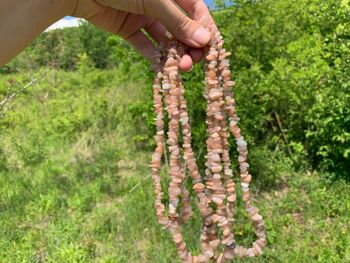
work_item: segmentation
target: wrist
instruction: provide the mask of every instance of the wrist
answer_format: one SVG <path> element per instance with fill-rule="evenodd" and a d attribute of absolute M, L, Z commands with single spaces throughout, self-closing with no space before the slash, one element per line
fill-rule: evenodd
<path fill-rule="evenodd" d="M 37 36 L 48 27 L 55 22 L 65 16 L 70 14 L 74 11 L 74 7 L 77 0 L 20 0 L 16 1 L 10 0 L 0 0 L 0 23 L 1 27 L 0 34 L 1 45 L 0 62 L 0 66 L 6 63 L 23 49 Z"/>

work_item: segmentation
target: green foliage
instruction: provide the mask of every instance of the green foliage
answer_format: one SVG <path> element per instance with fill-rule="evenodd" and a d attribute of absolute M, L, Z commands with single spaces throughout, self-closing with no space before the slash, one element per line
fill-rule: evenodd
<path fill-rule="evenodd" d="M 95 67 L 100 68 L 107 68 L 112 62 L 110 58 L 112 54 L 112 51 L 107 41 L 110 34 L 100 29 L 99 29 L 87 22 L 83 22 L 81 26 L 77 30 L 78 32 L 79 40 L 83 47 L 84 52 L 87 54 L 94 63 Z"/>
<path fill-rule="evenodd" d="M 83 76 L 86 76 L 94 67 L 94 65 L 91 59 L 86 53 L 78 54 L 77 69 Z"/>
<path fill-rule="evenodd" d="M 120 80 L 117 71 L 102 71 L 91 68 L 90 73 L 53 71 L 30 92 L 23 94 L 12 105 L 12 109 L 5 116 L 1 123 L 0 154 L 0 202 L 1 218 L 0 244 L 2 248 L 0 255 L 0 262 L 119 262 L 180 262 L 170 236 L 158 225 L 155 214 L 153 185 L 151 179 L 143 179 L 150 173 L 148 165 L 150 156 L 146 143 L 135 142 L 131 139 L 147 131 L 147 125 L 141 121 L 149 117 L 132 118 L 149 111 L 146 107 L 141 110 L 145 90 L 142 85 L 119 83 L 118 88 L 113 84 Z M 250 145 L 251 171 L 253 175 L 252 196 L 266 219 L 268 245 L 263 257 L 246 262 L 346 262 L 350 260 L 349 217 L 350 202 L 349 195 L 349 185 L 340 179 L 333 183 L 322 181 L 317 173 L 293 172 L 291 160 L 280 153 L 258 145 Z M 234 232 L 238 242 L 248 244 L 254 239 L 252 224 L 248 223 L 242 202 L 237 202 Z M 198 254 L 200 219 L 196 208 L 194 216 L 183 230 L 189 249 Z M 192 114 L 202 114 L 199 81 L 188 99 L 194 106 Z M 29 76 L 10 75 L 0 81 L 0 92 L 6 89 L 7 78 L 25 81 Z M 197 81 L 191 74 L 185 74 L 186 81 Z M 165 166 L 162 179 L 167 180 Z M 197 202 L 193 197 L 192 202 L 195 207 Z"/>
<path fill-rule="evenodd" d="M 42 67 L 48 67 L 59 68 L 67 70 L 75 70 L 80 59 L 80 54 L 86 54 L 94 67 L 102 69 L 111 68 L 115 67 L 118 63 L 120 58 L 113 56 L 113 50 L 109 44 L 108 39 L 111 35 L 111 34 L 101 30 L 86 22 L 82 22 L 80 26 L 75 28 L 59 29 L 43 33 L 27 48 L 18 56 L 5 66 L 0 69 L 0 73 L 24 72 Z"/>
<path fill-rule="evenodd" d="M 91 262 L 97 258 L 113 260 L 116 254 L 111 251 L 120 232 L 116 227 L 114 220 L 120 213 L 113 204 L 107 205 L 107 200 L 124 196 L 126 191 L 135 183 L 135 179 L 121 180 L 123 166 L 118 162 L 135 149 L 126 136 L 133 136 L 135 123 L 130 119 L 127 107 L 130 101 L 137 102 L 138 96 L 131 96 L 139 87 L 124 85 L 117 87 L 110 83 L 116 83 L 118 76 L 117 71 L 100 71 L 88 66 L 85 60 L 87 56 L 81 55 L 81 65 L 76 73 L 59 71 L 53 71 L 36 87 L 35 91 L 22 94 L 12 105 L 11 111 L 7 112 L 1 121 L 0 154 L 0 179 L 1 183 L 0 196 L 1 223 L 3 227 L 0 233 L 0 244 L 4 249 L 0 254 L 0 262 L 24 262 L 28 260 L 35 262 Z M 0 93 L 6 92 L 8 79 L 29 80 L 27 75 L 10 75 L 0 80 Z M 99 242 L 104 242 L 105 252 L 99 251 Z"/>
<path fill-rule="evenodd" d="M 0 101 L 9 91 L 9 86 L 16 90 L 30 81 L 34 73 L 48 67 L 52 68 L 48 76 L 8 105 L 9 110 L 0 120 L 0 225 L 0 262 L 179 262 L 170 236 L 160 228 L 156 221 L 153 205 L 154 196 L 151 180 L 143 180 L 149 173 L 148 163 L 154 144 L 154 115 L 152 107 L 152 74 L 148 63 L 127 43 L 118 37 L 101 31 L 84 22 L 81 27 L 47 32 L 43 34 L 19 56 L 0 70 Z M 265 217 L 269 244 L 263 257 L 246 262 L 350 262 L 349 226 L 350 116 L 350 9 L 348 0 L 311 0 L 305 1 L 263 0 L 259 1 L 238 0 L 234 1 L 217 1 L 218 10 L 213 13 L 226 41 L 226 48 L 232 52 L 231 61 L 238 115 L 242 118 L 241 127 L 249 143 L 250 169 L 253 176 L 252 196 Z M 194 150 L 200 165 L 204 163 L 206 130 L 205 121 L 205 101 L 202 94 L 204 76 L 200 65 L 196 65 L 192 72 L 183 74 L 192 131 Z M 240 243 L 247 244 L 253 240 L 252 225 L 247 222 L 242 202 L 238 202 L 236 209 L 235 234 Z M 192 252 L 198 252 L 199 218 L 197 210 L 194 217 L 184 229 L 185 237 Z M 230 140 L 233 160 L 236 156 L 234 140 Z M 164 166 L 164 186 L 167 179 Z"/>

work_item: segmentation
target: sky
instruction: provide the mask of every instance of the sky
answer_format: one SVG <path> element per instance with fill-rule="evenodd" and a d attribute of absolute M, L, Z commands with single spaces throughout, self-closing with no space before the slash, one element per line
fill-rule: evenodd
<path fill-rule="evenodd" d="M 58 21 L 46 29 L 46 31 L 54 30 L 54 29 L 70 27 L 75 27 L 79 26 L 81 19 L 76 18 L 68 16 Z M 206 4 L 210 7 L 213 7 L 213 0 L 204 0 Z"/>
<path fill-rule="evenodd" d="M 51 26 L 46 29 L 46 31 L 48 31 L 60 28 L 60 29 L 68 27 L 75 27 L 79 26 L 80 21 L 81 19 L 76 18 L 67 16 L 67 17 L 64 18 L 51 25 Z"/>

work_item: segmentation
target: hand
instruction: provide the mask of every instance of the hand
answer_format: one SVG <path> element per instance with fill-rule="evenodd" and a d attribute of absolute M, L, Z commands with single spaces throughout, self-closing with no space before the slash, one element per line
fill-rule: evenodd
<path fill-rule="evenodd" d="M 156 48 L 152 42 L 146 36 L 141 29 L 144 29 L 153 39 L 158 44 L 164 43 L 166 39 L 165 33 L 167 29 L 179 40 L 190 47 L 189 51 L 189 55 L 184 55 L 180 63 L 180 68 L 185 71 L 192 69 L 193 61 L 198 62 L 203 56 L 203 47 L 210 41 L 210 33 L 199 23 L 205 21 L 211 27 L 215 25 L 207 7 L 202 0 L 175 0 L 176 4 L 171 0 L 76 0 L 74 10 L 71 15 L 74 16 L 84 18 L 100 28 L 121 36 L 136 48 L 146 58 L 151 59 L 154 54 Z M 177 5 L 187 12 L 190 17 L 186 16 Z"/>

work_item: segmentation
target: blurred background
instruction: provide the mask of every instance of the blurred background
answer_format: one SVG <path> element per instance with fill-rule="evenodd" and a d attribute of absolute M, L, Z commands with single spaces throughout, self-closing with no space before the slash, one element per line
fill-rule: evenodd
<path fill-rule="evenodd" d="M 180 262 L 169 234 L 158 225 L 155 216 L 153 186 L 148 165 L 154 145 L 155 130 L 152 103 L 152 74 L 149 64 L 124 41 L 118 37 L 102 31 L 82 20 L 67 17 L 49 28 L 18 56 L 0 70 L 0 248 L 0 262 Z M 234 89 L 242 132 L 249 144 L 253 199 L 265 218 L 268 240 L 268 245 L 263 256 L 245 262 L 350 262 L 350 16 L 350 0 L 236 0 L 207 2 L 224 37 L 227 50 L 232 51 L 231 66 L 236 85 Z M 202 65 L 198 63 L 192 72 L 183 74 L 191 120 L 194 147 L 201 169 L 204 165 L 205 145 L 205 101 L 202 95 L 204 75 Z M 238 243 L 249 244 L 255 237 L 240 200 L 238 200 L 234 230 Z M 194 253 L 199 253 L 200 218 L 196 213 L 183 230 L 190 250 Z M 165 192 L 168 178 L 165 166 L 162 172 Z M 232 156 L 236 156 L 234 142 L 231 140 Z"/>

